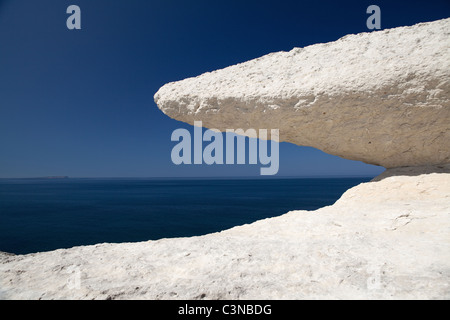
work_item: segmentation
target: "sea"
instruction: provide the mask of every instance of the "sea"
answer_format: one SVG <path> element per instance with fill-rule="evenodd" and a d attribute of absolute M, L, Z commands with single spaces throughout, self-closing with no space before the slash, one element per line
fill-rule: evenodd
<path fill-rule="evenodd" d="M 83 245 L 145 241 L 166 238 L 197 236 L 220 231 L 262 219 L 279 216 L 292 210 L 313 210 L 333 204 L 347 189 L 364 182 L 370 181 L 372 177 L 353 177 L 349 178 L 217 179 L 5 179 L 0 179 L 0 251 L 17 254 L 25 254 Z"/>

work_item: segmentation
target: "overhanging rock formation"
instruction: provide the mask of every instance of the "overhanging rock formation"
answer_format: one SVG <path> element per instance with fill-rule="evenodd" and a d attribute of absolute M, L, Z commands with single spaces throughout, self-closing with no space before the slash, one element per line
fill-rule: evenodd
<path fill-rule="evenodd" d="M 155 101 L 163 112 L 172 118 L 192 124 L 196 120 L 201 120 L 204 126 L 221 130 L 242 128 L 267 129 L 280 129 L 280 140 L 306 146 L 311 146 L 341 157 L 391 168 L 396 167 L 444 164 L 450 161 L 450 18 L 437 21 L 375 32 L 346 36 L 334 42 L 293 49 L 289 52 L 278 52 L 220 70 L 165 85 L 155 95 Z"/>

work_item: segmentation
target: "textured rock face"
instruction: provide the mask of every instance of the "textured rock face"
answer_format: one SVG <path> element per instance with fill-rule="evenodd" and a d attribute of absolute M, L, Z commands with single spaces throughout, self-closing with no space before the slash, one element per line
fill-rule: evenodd
<path fill-rule="evenodd" d="M 163 112 L 175 119 L 193 124 L 194 120 L 202 120 L 204 126 L 221 130 L 243 128 L 280 129 L 280 140 L 306 146 L 311 146 L 341 157 L 386 167 L 415 166 L 450 163 L 450 18 L 438 21 L 376 32 L 350 35 L 331 43 L 318 44 L 285 52 L 272 53 L 260 58 L 202 75 L 165 85 L 155 95 L 155 101 Z"/>
<path fill-rule="evenodd" d="M 279 217 L 267 219 L 221 232 L 198 237 L 170 239 L 137 243 L 104 244 L 19 256 L 0 255 L 0 298 L 7 299 L 240 299 L 392 299 L 450 299 L 450 173 L 418 174 L 425 171 L 409 169 L 406 176 L 391 176 L 389 170 L 380 181 L 361 184 L 347 191 L 334 205 L 314 211 L 293 211 Z M 449 167 L 442 170 L 449 172 Z"/>

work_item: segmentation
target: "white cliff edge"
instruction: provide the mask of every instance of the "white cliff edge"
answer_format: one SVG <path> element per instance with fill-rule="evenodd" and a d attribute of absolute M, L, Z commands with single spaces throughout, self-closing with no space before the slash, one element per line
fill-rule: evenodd
<path fill-rule="evenodd" d="M 410 166 L 420 166 L 450 163 L 450 44 L 450 18 L 431 22 L 374 32 L 346 36 L 334 42 L 313 45 L 284 52 L 271 53 L 262 57 L 192 78 L 166 84 L 154 95 L 155 101 L 161 110 L 172 118 L 192 124 L 197 120 L 201 120 L 204 126 L 221 130 L 232 129 L 280 129 L 280 141 L 317 148 L 331 154 L 353 160 L 358 160 L 388 168 Z"/>

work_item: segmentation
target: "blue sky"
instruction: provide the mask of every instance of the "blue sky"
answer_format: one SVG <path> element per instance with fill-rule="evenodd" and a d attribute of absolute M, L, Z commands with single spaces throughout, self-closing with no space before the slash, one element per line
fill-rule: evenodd
<path fill-rule="evenodd" d="M 450 2 L 446 0 L 414 1 L 268 1 L 239 0 L 218 1 L 70 0 L 0 0 L 0 178 L 63 175 L 74 177 L 134 177 L 251 176 L 259 175 L 260 165 L 173 165 L 169 156 L 175 143 L 170 141 L 172 130 L 186 128 L 192 131 L 192 127 L 169 118 L 160 112 L 153 101 L 153 94 L 164 84 L 252 59 L 271 52 L 336 40 L 349 33 L 366 32 L 366 8 L 373 3 L 381 6 L 381 29 L 450 17 Z M 281 143 L 279 176 L 309 176 L 376 175 L 384 169 L 328 155 L 316 149 Z M 66 9 L 71 3 L 81 7 L 82 30 L 67 30 L 66 25 Z"/>

